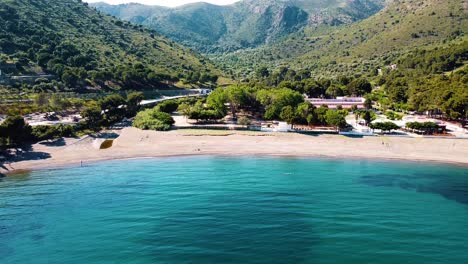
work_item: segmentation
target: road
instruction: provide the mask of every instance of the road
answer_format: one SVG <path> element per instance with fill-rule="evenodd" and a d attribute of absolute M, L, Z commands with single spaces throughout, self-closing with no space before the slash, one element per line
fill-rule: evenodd
<path fill-rule="evenodd" d="M 198 97 L 207 96 L 207 94 L 195 94 L 191 95 L 183 95 L 179 96 L 165 97 L 158 99 L 147 100 L 143 100 L 140 104 L 141 106 L 145 106 L 155 104 L 157 104 L 165 101 L 177 99 L 191 97 Z"/>

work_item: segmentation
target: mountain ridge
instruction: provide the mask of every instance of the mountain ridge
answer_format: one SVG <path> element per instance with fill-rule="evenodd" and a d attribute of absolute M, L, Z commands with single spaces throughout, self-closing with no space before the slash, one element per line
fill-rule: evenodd
<path fill-rule="evenodd" d="M 232 51 L 253 47 L 274 42 L 300 30 L 307 26 L 333 25 L 348 24 L 372 15 L 384 6 L 385 0 L 334 0 L 325 2 L 316 0 L 279 0 L 271 1 L 245 0 L 229 5 L 221 6 L 200 2 L 173 8 L 135 4 L 111 5 L 103 3 L 90 4 L 102 12 L 154 29 L 163 35 L 204 53 Z"/>
<path fill-rule="evenodd" d="M 391 1 L 386 7 L 376 14 L 366 19 L 353 24 L 332 28 L 328 27 L 308 28 L 272 45 L 220 55 L 211 55 L 209 57 L 228 72 L 238 70 L 234 75 L 247 76 L 257 68 L 266 65 L 272 69 L 286 66 L 296 69 L 306 69 L 325 76 L 335 76 L 352 72 L 364 72 L 371 75 L 378 67 L 384 67 L 395 62 L 398 58 L 415 49 L 429 49 L 457 39 L 466 40 L 466 31 L 468 27 L 468 7 L 463 0 L 450 0 L 446 1 L 438 0 Z"/>

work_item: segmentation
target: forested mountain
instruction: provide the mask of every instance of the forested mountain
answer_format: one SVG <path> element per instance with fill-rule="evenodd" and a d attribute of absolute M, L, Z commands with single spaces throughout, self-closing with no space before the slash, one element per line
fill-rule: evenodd
<path fill-rule="evenodd" d="M 244 0 L 229 6 L 220 6 L 204 3 L 190 4 L 175 8 L 169 8 L 136 4 L 110 5 L 103 3 L 97 3 L 93 4 L 97 9 L 109 14 L 156 30 L 166 36 L 204 53 L 232 51 L 271 43 L 301 30 L 306 27 L 316 27 L 322 25 L 335 25 L 348 24 L 365 18 L 379 11 L 384 6 L 384 0 L 332 0 L 328 1 L 316 0 Z"/>
<path fill-rule="evenodd" d="M 403 110 L 430 111 L 434 113 L 442 113 L 446 117 L 454 120 L 466 118 L 468 113 L 468 39 L 466 35 L 468 28 L 468 4 L 461 0 L 400 0 L 389 4 L 386 8 L 366 20 L 334 29 L 329 27 L 312 30 L 308 29 L 276 44 L 254 49 L 250 49 L 224 55 L 214 55 L 210 57 L 228 73 L 247 82 L 254 83 L 259 80 L 266 85 L 290 88 L 302 92 L 317 89 L 322 91 L 321 96 L 349 95 L 349 79 L 366 80 L 372 82 L 374 90 L 370 96 L 383 110 L 391 109 L 397 111 Z"/>
<path fill-rule="evenodd" d="M 0 65 L 3 71 L 3 79 L 5 74 L 16 75 L 34 75 L 40 73 L 48 73 L 55 77 L 53 83 L 42 80 L 34 85 L 35 90 L 83 89 L 90 88 L 134 89 L 144 87 L 159 87 L 183 78 L 191 82 L 216 80 L 217 71 L 199 55 L 180 45 L 159 35 L 155 32 L 111 17 L 97 12 L 87 4 L 74 0 L 16 0 L 14 1 L 0 1 Z"/>
<path fill-rule="evenodd" d="M 377 69 L 396 63 L 399 58 L 418 49 L 444 48 L 449 44 L 467 40 L 466 33 L 468 29 L 468 4 L 462 0 L 398 0 L 391 3 L 381 11 L 365 20 L 336 28 L 324 27 L 316 29 L 308 28 L 278 43 L 254 49 L 249 49 L 225 55 L 212 56 L 214 61 L 236 76 L 248 76 L 256 69 L 263 66 L 273 69 L 285 66 L 295 69 L 306 69 L 319 76 L 336 76 L 344 74 L 354 74 L 375 75 Z"/>

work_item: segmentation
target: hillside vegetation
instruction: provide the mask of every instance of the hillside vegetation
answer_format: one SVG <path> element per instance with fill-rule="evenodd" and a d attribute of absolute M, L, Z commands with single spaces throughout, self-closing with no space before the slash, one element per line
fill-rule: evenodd
<path fill-rule="evenodd" d="M 220 56 L 212 56 L 213 61 L 235 76 L 252 76 L 256 68 L 267 66 L 271 69 L 287 66 L 296 69 L 306 69 L 319 76 L 338 76 L 344 74 L 355 74 L 374 75 L 377 68 L 381 68 L 396 62 L 398 58 L 418 49 L 428 49 L 445 46 L 452 42 L 466 41 L 466 32 L 468 28 L 468 6 L 464 0 L 395 0 L 378 13 L 362 21 L 337 28 L 323 27 L 316 29 L 308 28 L 294 35 L 279 43 L 254 49 L 249 49 Z"/>
<path fill-rule="evenodd" d="M 144 87 L 159 87 L 183 79 L 189 83 L 216 81 L 219 72 L 202 57 L 186 48 L 157 34 L 153 31 L 99 13 L 81 1 L 67 0 L 9 0 L 0 2 L 0 65 L 10 65 L 15 64 L 16 68 L 3 69 L 3 74 L 17 75 L 47 73 L 56 77 L 54 81 L 38 80 L 32 88 L 37 91 L 95 88 L 122 89 L 140 89 Z"/>
<path fill-rule="evenodd" d="M 306 26 L 315 27 L 321 25 L 329 25 L 334 26 L 351 23 L 367 17 L 379 11 L 383 6 L 383 0 L 334 0 L 330 1 L 314 0 L 244 0 L 229 6 L 220 6 L 204 3 L 196 3 L 174 8 L 169 8 L 153 6 L 146 6 L 139 4 L 127 4 L 114 6 L 102 3 L 92 4 L 99 10 L 117 17 L 154 29 L 168 37 L 204 53 L 222 52 L 231 51 L 272 43 L 301 30 Z"/>
<path fill-rule="evenodd" d="M 335 29 L 329 27 L 309 28 L 290 37 L 279 43 L 254 49 L 248 49 L 220 56 L 216 55 L 210 56 L 214 62 L 231 75 L 240 80 L 258 85 L 290 88 L 313 97 L 332 97 L 352 94 L 349 89 L 353 79 L 370 82 L 374 89 L 366 96 L 373 100 L 382 110 L 427 112 L 454 120 L 462 120 L 468 116 L 468 72 L 467 68 L 468 56 L 468 38 L 466 34 L 468 27 L 468 6 L 464 0 L 404 0 L 392 2 L 384 9 L 375 15 L 363 21 Z"/>

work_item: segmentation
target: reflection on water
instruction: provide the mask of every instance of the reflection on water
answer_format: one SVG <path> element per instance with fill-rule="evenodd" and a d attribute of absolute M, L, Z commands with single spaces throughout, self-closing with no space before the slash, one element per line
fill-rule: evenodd
<path fill-rule="evenodd" d="M 102 162 L 83 167 L 38 171 L 10 176 L 0 181 L 0 264 L 30 263 L 37 264 L 61 263 L 74 264 L 133 263 L 141 264 L 176 263 L 331 263 L 376 263 L 383 264 L 406 263 L 465 263 L 468 256 L 467 170 L 446 166 L 351 160 L 258 158 L 179 157 L 175 158 Z"/>
<path fill-rule="evenodd" d="M 410 173 L 406 175 L 400 174 L 380 174 L 366 175 L 361 177 L 358 182 L 371 186 L 378 187 L 393 187 L 425 193 L 432 193 L 440 195 L 448 199 L 464 204 L 468 204 L 468 173 L 464 177 L 448 175 L 432 174 L 414 174 Z"/>
<path fill-rule="evenodd" d="M 190 206 L 165 217 L 162 221 L 153 227 L 141 240 L 142 244 L 152 245 L 152 255 L 155 261 L 170 261 L 189 259 L 196 263 L 210 263 L 221 260 L 225 263 L 256 263 L 259 259 L 261 263 L 300 263 L 313 260 L 313 247 L 320 242 L 317 232 L 307 219 L 307 215 L 302 212 L 285 208 L 282 204 L 285 200 L 277 195 L 275 200 L 268 194 L 261 197 L 256 194 L 239 193 L 224 197 L 220 201 L 213 200 L 212 206 L 200 205 L 194 207 Z M 297 201 L 304 201 L 301 197 Z M 168 249 L 167 245 L 171 245 Z"/>

